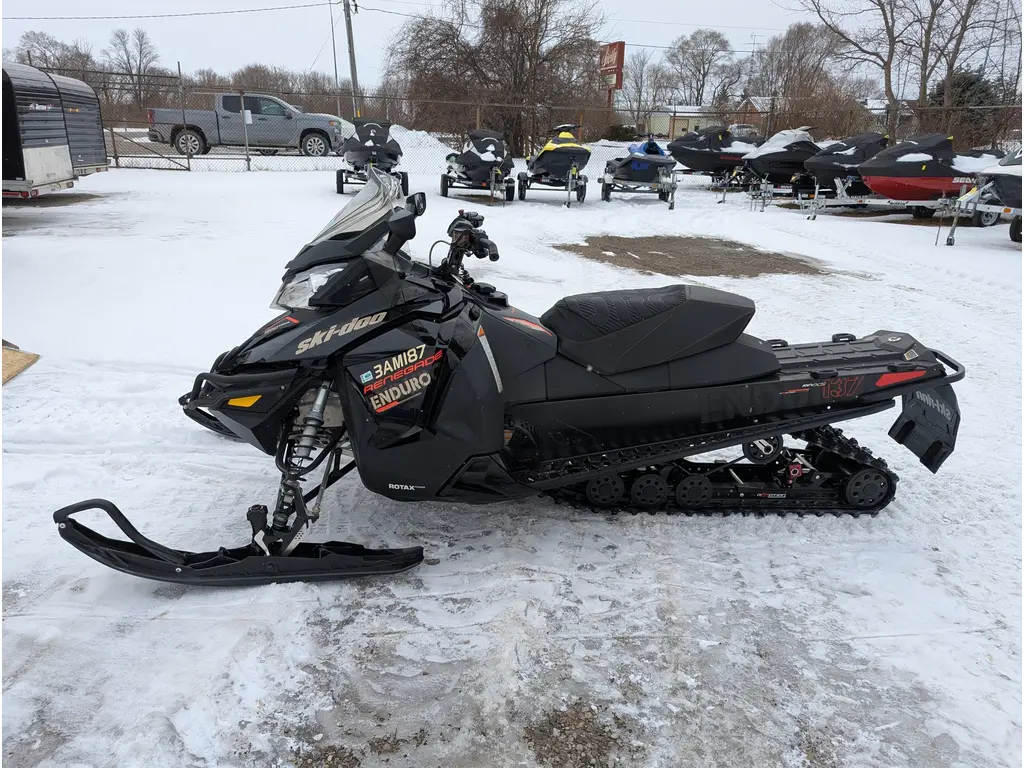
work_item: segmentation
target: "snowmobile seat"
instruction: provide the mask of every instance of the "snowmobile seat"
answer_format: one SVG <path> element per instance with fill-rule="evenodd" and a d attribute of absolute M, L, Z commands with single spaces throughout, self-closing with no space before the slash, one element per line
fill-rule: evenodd
<path fill-rule="evenodd" d="M 745 297 L 702 286 L 671 285 L 659 288 L 610 291 L 569 296 L 560 300 L 542 316 L 541 322 L 558 336 L 558 351 L 567 358 L 600 374 L 609 375 L 645 368 L 681 359 L 733 343 L 740 337 L 755 312 L 755 304 Z"/>

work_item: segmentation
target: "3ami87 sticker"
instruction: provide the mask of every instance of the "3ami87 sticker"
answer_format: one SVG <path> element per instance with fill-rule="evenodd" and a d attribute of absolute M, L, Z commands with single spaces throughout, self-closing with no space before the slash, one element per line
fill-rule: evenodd
<path fill-rule="evenodd" d="M 375 413 L 381 413 L 424 393 L 433 381 L 432 367 L 445 355 L 443 350 L 428 350 L 427 345 L 418 345 L 372 364 L 358 376 L 362 389 Z"/>

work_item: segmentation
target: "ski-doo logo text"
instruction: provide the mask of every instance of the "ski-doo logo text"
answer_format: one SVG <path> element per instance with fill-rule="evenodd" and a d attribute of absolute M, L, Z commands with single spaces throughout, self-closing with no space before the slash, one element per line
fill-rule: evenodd
<path fill-rule="evenodd" d="M 296 350 L 296 355 L 302 354 L 312 348 L 331 340 L 334 336 L 340 336 L 378 324 L 383 321 L 387 312 L 382 312 L 369 316 L 356 318 L 340 326 L 334 325 L 325 330 L 316 332 L 312 336 L 300 341 Z"/>
<path fill-rule="evenodd" d="M 949 421 L 953 422 L 953 413 L 946 403 L 939 399 L 931 396 L 920 391 L 915 391 L 914 397 L 937 411 Z"/>
<path fill-rule="evenodd" d="M 432 380 L 430 373 L 424 372 L 416 376 L 411 376 L 384 390 L 370 396 L 369 400 L 376 413 L 381 413 L 421 394 L 431 384 Z"/>

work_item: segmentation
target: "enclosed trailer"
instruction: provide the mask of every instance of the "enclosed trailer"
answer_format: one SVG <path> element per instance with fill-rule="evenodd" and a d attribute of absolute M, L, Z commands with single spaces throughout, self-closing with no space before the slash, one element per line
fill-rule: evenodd
<path fill-rule="evenodd" d="M 3 197 L 35 197 L 42 193 L 72 187 L 76 178 L 93 172 L 107 170 L 108 166 L 98 99 L 92 89 L 82 81 L 56 75 L 50 75 L 28 65 L 4 63 L 3 71 Z"/>

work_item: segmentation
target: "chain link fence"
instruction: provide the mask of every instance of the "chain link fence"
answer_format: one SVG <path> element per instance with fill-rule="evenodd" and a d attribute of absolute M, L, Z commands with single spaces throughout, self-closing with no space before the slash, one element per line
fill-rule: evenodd
<path fill-rule="evenodd" d="M 352 93 L 276 93 L 188 87 L 166 76 L 156 88 L 149 88 L 142 98 L 112 100 L 103 107 L 108 154 L 114 167 L 198 171 L 318 171 L 339 169 L 344 164 L 342 145 L 353 134 L 352 116 L 358 108 L 363 117 L 391 123 L 391 136 L 404 150 L 399 169 L 412 174 L 441 174 L 449 154 L 460 151 L 471 128 L 486 128 L 504 132 L 518 169 L 525 169 L 525 157 L 543 145 L 557 125 L 577 125 L 573 132 L 593 149 L 588 167 L 591 177 L 637 137 L 651 133 L 664 143 L 691 130 L 720 125 L 765 136 L 786 128 L 809 126 L 817 141 L 836 140 L 869 130 L 889 131 L 893 143 L 916 133 L 939 131 L 956 135 L 958 148 L 994 146 L 1008 152 L 1020 147 L 1021 107 L 902 108 L 891 116 L 884 105 L 869 103 L 824 104 L 787 99 L 742 100 L 735 108 L 663 107 L 644 112 L 639 120 L 600 106 L 483 104 L 376 96 L 357 104 Z"/>

